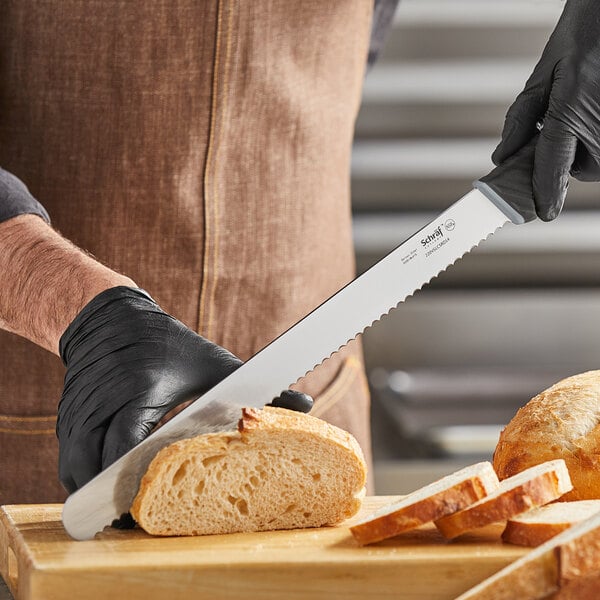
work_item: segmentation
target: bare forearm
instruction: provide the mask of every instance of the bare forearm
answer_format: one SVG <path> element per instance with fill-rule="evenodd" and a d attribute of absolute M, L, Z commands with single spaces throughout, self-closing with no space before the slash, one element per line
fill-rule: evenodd
<path fill-rule="evenodd" d="M 63 238 L 40 218 L 34 215 L 21 215 L 0 224 L 0 327 L 27 338 L 54 353 L 58 353 L 58 344 L 62 333 L 83 307 L 95 296 L 103 290 L 120 285 L 135 286 L 134 282 L 104 266 Z"/>

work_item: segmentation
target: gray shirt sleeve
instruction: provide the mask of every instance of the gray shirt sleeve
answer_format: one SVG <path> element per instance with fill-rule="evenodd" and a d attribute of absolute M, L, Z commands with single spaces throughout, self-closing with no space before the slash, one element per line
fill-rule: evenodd
<path fill-rule="evenodd" d="M 383 47 L 386 36 L 392 24 L 395 12 L 400 0 L 374 0 L 373 16 L 372 21 L 372 27 L 368 58 L 368 67 L 371 68 L 376 61 Z"/>
<path fill-rule="evenodd" d="M 31 194 L 28 189 L 22 181 L 7 171 L 0 168 L 0 222 L 5 221 L 21 214 L 35 214 L 39 216 L 49 223 L 50 217 L 45 209 Z"/>

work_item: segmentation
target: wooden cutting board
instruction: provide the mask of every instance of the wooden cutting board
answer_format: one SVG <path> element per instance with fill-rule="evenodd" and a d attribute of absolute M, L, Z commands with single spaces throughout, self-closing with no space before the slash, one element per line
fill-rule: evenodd
<path fill-rule="evenodd" d="M 524 554 L 526 549 L 502 543 L 499 538 L 502 526 L 490 526 L 451 542 L 446 542 L 432 525 L 365 548 L 358 546 L 345 526 L 316 529 L 194 537 L 154 538 L 137 529 L 124 532 L 108 528 L 91 541 L 75 542 L 64 531 L 60 518 L 61 505 L 13 505 L 0 508 L 0 572 L 17 600 L 104 600 L 205 599 L 216 600 L 235 598 L 256 600 L 309 599 L 352 599 L 449 600 Z M 396 497 L 372 497 L 366 499 L 361 512 L 350 523 L 392 501 Z"/>

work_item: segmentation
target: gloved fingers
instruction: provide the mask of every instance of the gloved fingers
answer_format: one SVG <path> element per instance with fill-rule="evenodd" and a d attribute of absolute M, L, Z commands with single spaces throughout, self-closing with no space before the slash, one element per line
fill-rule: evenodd
<path fill-rule="evenodd" d="M 224 348 L 206 340 L 202 340 L 206 343 L 200 349 L 198 360 L 196 363 L 190 363 L 195 369 L 202 369 L 204 376 L 202 379 L 202 390 L 198 387 L 194 392 L 201 394 L 209 390 L 240 367 L 243 363 L 240 359 Z"/>
<path fill-rule="evenodd" d="M 60 481 L 68 492 L 72 493 L 87 483 L 101 471 L 102 465 L 102 449 L 104 441 L 104 428 L 98 428 L 75 440 L 71 440 L 68 445 L 68 452 L 59 454 L 59 473 Z"/>
<path fill-rule="evenodd" d="M 129 512 L 123 514 L 118 518 L 113 520 L 110 527 L 123 530 L 127 530 L 135 528 L 137 522 L 133 518 Z"/>
<path fill-rule="evenodd" d="M 570 172 L 575 159 L 578 141 L 576 136 L 562 123 L 555 118 L 549 117 L 544 120 L 544 126 L 539 136 L 536 146 L 533 177 L 533 188 L 536 211 L 541 220 L 548 221 L 552 220 L 559 215 L 563 207 L 568 187 Z"/>
<path fill-rule="evenodd" d="M 59 455 L 59 479 L 62 485 L 69 494 L 73 493 L 78 489 L 73 478 L 71 474 L 67 459 Z"/>
<path fill-rule="evenodd" d="M 517 97 L 507 112 L 500 142 L 492 154 L 492 159 L 495 165 L 499 165 L 525 145 L 536 134 L 536 125 L 543 117 L 547 110 L 552 84 L 553 72 L 543 68 L 538 64 L 523 90 Z"/>
<path fill-rule="evenodd" d="M 184 358 L 186 368 L 175 375 L 180 380 L 175 389 L 179 388 L 177 394 L 173 393 L 172 378 L 167 376 L 154 386 L 153 390 L 148 389 L 143 403 L 133 400 L 114 413 L 106 432 L 102 454 L 102 469 L 106 468 L 125 454 L 149 435 L 162 418 L 174 408 L 184 402 L 196 399 L 241 366 L 241 360 L 223 348 L 203 339 L 201 344 L 194 343 L 196 355 L 192 353 Z"/>
<path fill-rule="evenodd" d="M 312 397 L 299 391 L 287 390 L 273 400 L 268 406 L 284 408 L 300 412 L 307 413 L 312 409 L 313 403 Z"/>
<path fill-rule="evenodd" d="M 159 407 L 141 407 L 135 403 L 126 405 L 114 415 L 106 431 L 102 455 L 102 469 L 106 468 L 120 458 L 148 436 L 160 419 L 171 409 L 173 405 L 166 405 Z"/>
<path fill-rule="evenodd" d="M 571 176 L 580 181 L 592 182 L 596 182 L 600 181 L 600 158 L 596 158 L 592 153 L 588 151 L 584 144 L 580 141 L 578 144 L 575 159 L 571 169 Z"/>

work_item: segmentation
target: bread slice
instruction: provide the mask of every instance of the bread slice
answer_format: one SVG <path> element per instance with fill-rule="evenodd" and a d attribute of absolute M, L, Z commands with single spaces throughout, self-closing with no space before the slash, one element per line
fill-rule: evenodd
<path fill-rule="evenodd" d="M 586 500 L 588 501 L 557 502 L 534 509 L 513 517 L 507 521 L 506 527 L 502 535 L 503 540 L 513 544 L 534 547 L 539 545 L 577 523 L 586 519 L 600 511 L 600 500 Z"/>
<path fill-rule="evenodd" d="M 160 451 L 149 466 L 131 508 L 131 513 L 141 527 L 152 535 L 198 535 L 314 527 L 337 524 L 354 515 L 360 508 L 366 480 L 366 466 L 360 446 L 350 434 L 310 415 L 279 408 L 267 407 L 261 410 L 243 409 L 238 431 L 208 434 L 176 442 Z"/>
<path fill-rule="evenodd" d="M 535 507 L 543 505 L 555 500 L 573 488 L 565 462 L 559 459 L 535 466 L 501 482 L 499 487 L 488 496 L 466 508 L 437 520 L 435 524 L 444 536 L 450 540 L 466 532 L 495 522 L 502 521 Z"/>
<path fill-rule="evenodd" d="M 588 576 L 583 576 L 563 582 L 558 591 L 549 596 L 545 596 L 544 600 L 598 600 L 600 593 L 600 573 L 596 572 Z"/>
<path fill-rule="evenodd" d="M 370 544 L 402 533 L 461 509 L 482 498 L 498 487 L 499 481 L 490 462 L 481 462 L 458 471 L 426 486 L 389 505 L 382 508 L 366 519 L 350 528 L 352 535 L 361 544 Z"/>
<path fill-rule="evenodd" d="M 563 498 L 570 501 L 600 498 L 600 370 L 582 373 L 562 380 L 539 394 L 522 407 L 502 432 L 494 454 L 493 463 L 500 479 L 504 479 L 534 465 L 550 460 L 561 458 L 565 460 L 573 483 L 573 490 Z"/>
<path fill-rule="evenodd" d="M 594 600 L 600 596 L 600 512 L 557 535 L 458 597 L 456 600 L 538 600 L 549 598 L 564 600 L 571 598 L 579 600 Z"/>

